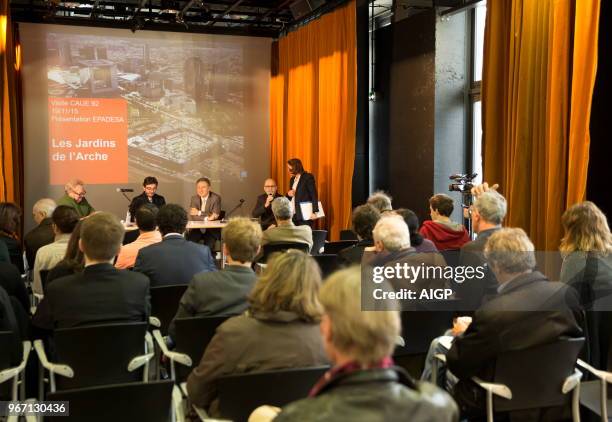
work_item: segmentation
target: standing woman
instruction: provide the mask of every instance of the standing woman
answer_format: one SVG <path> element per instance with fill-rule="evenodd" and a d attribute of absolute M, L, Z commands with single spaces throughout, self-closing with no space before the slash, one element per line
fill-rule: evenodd
<path fill-rule="evenodd" d="M 318 197 L 314 175 L 305 171 L 302 164 L 301 160 L 297 158 L 293 158 L 287 161 L 289 173 L 291 174 L 290 185 L 290 189 L 286 196 L 291 200 L 294 211 L 293 221 L 295 225 L 308 225 L 312 227 L 313 223 L 312 219 L 305 220 L 302 214 L 300 204 L 304 202 L 308 202 L 312 203 L 312 210 L 313 214 L 318 213 Z"/>
<path fill-rule="evenodd" d="M 16 204 L 8 202 L 2 202 L 0 205 L 0 241 L 6 245 L 9 253 L 11 263 L 17 267 L 22 275 L 24 272 L 23 252 L 18 233 L 21 225 L 21 210 Z"/>

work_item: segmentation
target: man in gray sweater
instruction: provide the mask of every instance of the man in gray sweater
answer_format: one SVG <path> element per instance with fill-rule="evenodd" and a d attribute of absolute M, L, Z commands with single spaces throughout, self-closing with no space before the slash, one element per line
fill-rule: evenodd
<path fill-rule="evenodd" d="M 303 225 L 297 226 L 292 222 L 293 212 L 291 208 L 291 202 L 285 197 L 280 197 L 272 200 L 272 210 L 277 224 L 269 227 L 263 234 L 263 238 L 262 245 L 280 243 L 286 243 L 291 242 L 308 244 L 309 250 L 313 247 L 312 230 L 309 225 Z"/>

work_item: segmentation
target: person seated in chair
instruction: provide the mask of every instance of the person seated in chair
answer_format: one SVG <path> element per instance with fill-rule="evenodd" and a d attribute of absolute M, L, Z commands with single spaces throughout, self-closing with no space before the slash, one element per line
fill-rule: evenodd
<path fill-rule="evenodd" d="M 372 232 L 376 224 L 380 218 L 380 213 L 377 208 L 369 204 L 365 204 L 357 207 L 353 210 L 352 217 L 352 227 L 358 238 L 358 243 L 354 245 L 341 250 L 338 254 L 338 259 L 341 264 L 346 266 L 360 263 L 364 252 L 365 248 L 374 246 L 373 236 Z"/>
<path fill-rule="evenodd" d="M 463 415 L 468 418 L 483 416 L 485 407 L 484 391 L 471 380 L 475 376 L 485 381 L 492 380 L 497 356 L 506 352 L 526 349 L 558 341 L 563 338 L 577 338 L 583 335 L 579 324 L 581 320 L 577 293 L 561 283 L 550 282 L 543 274 L 535 270 L 536 262 L 533 244 L 521 228 L 506 228 L 497 231 L 489 237 L 484 250 L 485 256 L 498 282 L 497 295 L 477 309 L 470 323 L 452 331 L 455 336 L 450 350 L 443 347 L 438 339 L 433 341 L 428 354 L 424 376 L 430 372 L 435 354 L 446 354 L 447 370 L 442 364 L 439 373 L 442 378 L 446 374 L 446 384 L 459 404 Z M 517 372 L 521 364 L 517 361 Z"/>
<path fill-rule="evenodd" d="M 297 226 L 292 222 L 293 212 L 291 208 L 291 202 L 285 197 L 278 197 L 272 201 L 272 211 L 276 221 L 276 225 L 271 225 L 263 234 L 262 245 L 282 243 L 303 243 L 308 245 L 310 251 L 313 245 L 312 230 L 308 225 L 301 225 Z"/>
<path fill-rule="evenodd" d="M 308 397 L 285 406 L 274 420 L 278 422 L 306 421 L 315 422 L 348 421 L 377 421 L 450 422 L 458 420 L 458 409 L 451 397 L 441 389 L 425 382 L 414 381 L 400 368 L 394 367 L 391 356 L 401 329 L 400 318 L 397 310 L 397 303 L 390 302 L 386 311 L 363 311 L 361 307 L 361 273 L 358 268 L 354 267 L 336 273 L 326 280 L 321 289 L 320 300 L 325 311 L 320 324 L 325 350 L 333 366 L 312 388 Z"/>
<path fill-rule="evenodd" d="M 220 271 L 199 273 L 194 276 L 182 297 L 176 314 L 169 328 L 170 335 L 174 336 L 174 319 L 179 318 L 199 316 L 228 316 L 240 314 L 248 308 L 247 297 L 255 283 L 256 275 L 251 267 L 252 263 L 260 248 L 262 234 L 260 225 L 246 218 L 232 218 L 222 232 L 224 253 L 227 259 L 226 266 Z"/>
<path fill-rule="evenodd" d="M 318 298 L 318 292 L 321 282 L 320 271 L 314 259 L 301 251 L 291 250 L 285 253 L 273 255 L 264 273 L 256 283 L 248 298 L 249 308 L 247 312 L 229 319 L 218 327 L 215 335 L 206 349 L 199 364 L 190 374 L 187 381 L 187 390 L 190 401 L 199 407 L 208 408 L 211 415 L 219 417 L 216 384 L 218 378 L 226 375 L 269 370 L 327 365 L 328 362 L 319 333 L 319 321 L 322 311 Z"/>
<path fill-rule="evenodd" d="M 33 268 L 37 251 L 42 247 L 55 241 L 55 234 L 52 227 L 52 221 L 51 216 L 56 207 L 55 200 L 48 198 L 44 198 L 39 200 L 34 204 L 32 212 L 33 218 L 37 226 L 28 232 L 24 237 L 24 246 L 26 253 L 26 257 L 29 268 Z"/>
<path fill-rule="evenodd" d="M 216 267 L 210 250 L 207 246 L 188 241 L 183 237 L 188 219 L 186 211 L 180 206 L 175 204 L 165 204 L 158 212 L 156 220 L 158 228 L 162 236 L 162 241 L 145 247 L 139 250 L 134 267 L 134 271 L 140 272 L 148 276 L 153 287 L 172 285 L 185 285 L 189 283 L 195 274 L 206 271 L 216 271 Z"/>
<path fill-rule="evenodd" d="M 157 205 L 144 203 L 136 210 L 135 214 L 136 224 L 139 230 L 139 235 L 136 240 L 121 247 L 115 267 L 121 269 L 133 268 L 134 264 L 139 251 L 144 247 L 161 242 L 162 238 L 160 233 L 156 228 L 156 217 L 158 210 Z"/>
<path fill-rule="evenodd" d="M 66 328 L 97 324 L 147 321 L 150 313 L 150 301 L 149 280 L 142 274 L 113 268 L 113 261 L 119 251 L 124 235 L 124 228 L 116 216 L 105 212 L 99 212 L 84 220 L 81 227 L 81 236 L 79 244 L 85 259 L 85 267 L 82 272 L 56 279 L 48 285 L 45 294 L 49 312 L 45 317 L 50 318 L 50 323 L 43 322 L 42 326 L 51 326 L 55 328 Z"/>
<path fill-rule="evenodd" d="M 470 240 L 469 235 L 463 224 L 453 222 L 450 218 L 454 209 L 454 201 L 450 196 L 441 193 L 433 196 L 429 199 L 429 204 L 431 220 L 424 221 L 420 230 L 420 234 L 434 243 L 436 247 L 439 251 L 454 250 L 458 250 L 466 243 Z"/>

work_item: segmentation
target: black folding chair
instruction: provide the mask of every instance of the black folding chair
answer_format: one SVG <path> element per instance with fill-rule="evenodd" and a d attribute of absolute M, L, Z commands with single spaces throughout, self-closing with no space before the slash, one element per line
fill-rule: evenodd
<path fill-rule="evenodd" d="M 222 418 L 229 419 L 235 422 L 246 422 L 251 412 L 256 408 L 265 404 L 281 407 L 289 403 L 306 397 L 312 387 L 323 375 L 329 367 L 310 367 L 312 368 L 289 369 L 261 372 L 221 377 L 217 382 L 218 393 Z"/>
<path fill-rule="evenodd" d="M 327 235 L 327 230 L 312 230 L 313 244 L 311 251 L 311 255 L 317 255 L 321 253 L 324 246 Z"/>
<path fill-rule="evenodd" d="M 151 298 L 151 322 L 155 327 L 159 329 L 162 335 L 167 335 L 169 325 L 176 314 L 180 300 L 188 286 L 187 284 L 183 285 L 173 285 L 156 287 L 150 288 Z"/>
<path fill-rule="evenodd" d="M 31 349 L 31 343 L 27 341 L 22 342 L 22 356 L 14 356 L 17 352 L 14 347 L 16 342 L 15 333 L 8 331 L 2 331 L 0 334 L 0 399 L 16 401 L 20 399 L 25 401 L 25 369 Z"/>
<path fill-rule="evenodd" d="M 153 355 L 153 342 L 147 330 L 148 324 L 144 322 L 134 322 L 132 323 L 123 323 L 87 326 L 55 330 L 50 345 L 50 355 L 48 359 L 42 340 L 35 340 L 34 347 L 42 367 L 39 374 L 39 397 L 43 399 L 43 382 L 44 370 L 48 370 L 48 376 L 51 393 L 52 391 L 148 380 L 148 364 Z M 56 374 L 62 376 L 56 378 Z"/>
<path fill-rule="evenodd" d="M 584 344 L 584 338 L 566 339 L 532 348 L 504 353 L 497 358 L 495 365 L 495 372 L 492 380 L 483 380 L 472 376 L 472 380 L 486 392 L 486 413 L 488 422 L 493 422 L 495 412 L 508 412 L 531 409 L 539 409 L 551 407 L 559 407 L 571 404 L 573 421 L 579 421 L 579 401 L 580 391 L 579 386 L 582 373 L 575 369 L 577 358 Z"/>
<path fill-rule="evenodd" d="M 175 321 L 175 335 L 173 339 L 176 345 L 172 351 L 168 350 L 165 342 L 157 330 L 153 333 L 156 341 L 162 352 L 170 360 L 171 375 L 171 379 L 176 379 L 179 383 L 185 381 L 194 366 L 197 366 L 201 359 L 206 348 L 215 334 L 217 327 L 230 317 L 225 316 L 223 317 L 200 317 L 178 318 Z M 177 367 L 174 363 L 181 364 Z"/>
<path fill-rule="evenodd" d="M 330 254 L 337 255 L 341 250 L 349 247 L 354 245 L 359 242 L 356 240 L 340 240 L 342 241 L 326 242 L 324 246 L 324 254 Z"/>
<path fill-rule="evenodd" d="M 101 386 L 59 391 L 48 394 L 47 399 L 51 401 L 63 401 L 69 404 L 69 416 L 46 417 L 45 420 L 62 422 L 69 421 L 106 422 L 110 421 L 117 422 L 132 422 L 136 421 L 159 422 L 169 422 L 174 421 L 174 412 L 172 399 L 174 383 L 170 380 L 142 383 L 142 382 Z"/>
<path fill-rule="evenodd" d="M 341 230 L 340 233 L 340 240 L 353 240 L 357 241 L 358 239 L 357 234 L 352 230 Z"/>
<path fill-rule="evenodd" d="M 283 243 L 277 243 L 267 244 L 263 246 L 263 254 L 257 263 L 266 263 L 268 259 L 272 254 L 280 252 L 284 252 L 290 249 L 295 249 L 300 250 L 306 253 L 310 252 L 308 244 L 296 242 L 285 242 Z"/>
<path fill-rule="evenodd" d="M 322 255 L 314 255 L 313 257 L 321 269 L 322 275 L 325 278 L 330 275 L 335 271 L 340 268 L 337 255 L 320 254 Z"/>

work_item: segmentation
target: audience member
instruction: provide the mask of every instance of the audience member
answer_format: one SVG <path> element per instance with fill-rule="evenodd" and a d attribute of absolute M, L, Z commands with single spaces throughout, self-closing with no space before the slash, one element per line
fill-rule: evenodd
<path fill-rule="evenodd" d="M 57 205 L 64 205 L 69 206 L 75 209 L 80 217 L 84 217 L 92 214 L 95 210 L 89 203 L 85 197 L 86 193 L 83 180 L 74 179 L 65 184 L 65 194 L 57 201 Z"/>
<path fill-rule="evenodd" d="M 457 406 L 444 391 L 428 383 L 414 381 L 401 369 L 393 366 L 392 355 L 401 327 L 398 311 L 361 311 L 361 273 L 356 267 L 337 272 L 327 280 L 321 289 L 320 299 L 324 309 L 320 330 L 326 353 L 334 365 L 313 387 L 308 398 L 292 403 L 285 407 L 275 420 L 279 422 L 298 421 L 412 421 L 417 422 L 434 421 L 441 422 L 458 420 Z"/>
<path fill-rule="evenodd" d="M 438 250 L 433 242 L 423 237 L 419 232 L 419 221 L 417 215 L 411 210 L 402 208 L 394 211 L 394 212 L 402 217 L 407 225 L 409 230 L 411 246 L 414 247 L 417 252 L 429 253 L 438 252 Z"/>
<path fill-rule="evenodd" d="M 171 285 L 185 285 L 189 283 L 195 274 L 206 271 L 216 271 L 214 260 L 208 247 L 186 240 L 183 235 L 186 228 L 188 217 L 186 212 L 181 206 L 174 204 L 167 204 L 161 207 L 157 215 L 157 224 L 162 236 L 162 241 L 139 250 L 134 267 L 134 271 L 140 272 L 148 276 L 152 287 Z"/>
<path fill-rule="evenodd" d="M 338 254 L 338 259 L 341 264 L 346 266 L 360 263 L 365 249 L 374 245 L 372 232 L 376 224 L 380 218 L 380 213 L 377 208 L 369 204 L 365 204 L 357 207 L 353 210 L 352 217 L 352 225 L 353 231 L 358 235 L 358 243 L 342 250 Z"/>
<path fill-rule="evenodd" d="M 498 282 L 497 295 L 477 309 L 471 322 L 463 332 L 458 331 L 449 351 L 434 340 L 428 356 L 428 365 L 434 353 L 446 353 L 448 369 L 446 373 L 447 383 L 466 418 L 483 416 L 485 407 L 484 394 L 470 379 L 475 376 L 486 381 L 492 379 L 496 358 L 506 352 L 525 349 L 557 341 L 563 338 L 582 337 L 582 331 L 579 325 L 579 305 L 576 293 L 562 284 L 549 282 L 543 274 L 535 270 L 536 262 L 533 244 L 522 229 L 506 228 L 497 231 L 489 237 L 484 250 L 486 260 L 494 273 Z M 445 373 L 443 367 L 439 373 Z"/>
<path fill-rule="evenodd" d="M 16 266 L 20 273 L 24 274 L 24 268 L 23 253 L 18 233 L 21 225 L 21 210 L 15 203 L 3 202 L 0 205 L 0 242 L 4 243 L 8 251 L 10 260 L 11 263 Z"/>
<path fill-rule="evenodd" d="M 293 213 L 289 199 L 285 197 L 278 197 L 272 201 L 272 211 L 276 221 L 276 225 L 271 225 L 263 234 L 262 245 L 281 243 L 301 243 L 308 244 L 309 250 L 313 247 L 312 229 L 307 225 L 301 225 L 297 226 L 292 222 Z"/>
<path fill-rule="evenodd" d="M 439 251 L 454 250 L 459 250 L 463 245 L 469 241 L 469 235 L 463 224 L 453 222 L 450 217 L 454 209 L 454 202 L 452 198 L 445 194 L 436 194 L 429 199 L 429 204 L 431 220 L 424 221 L 419 233 L 434 243 L 436 247 Z"/>
<path fill-rule="evenodd" d="M 476 240 L 464 244 L 460 251 L 459 262 L 460 266 L 473 268 L 485 266 L 486 262 L 483 252 L 490 236 L 500 229 L 507 210 L 506 198 L 494 190 L 489 190 L 479 194 L 470 209 L 472 227 L 477 236 Z M 484 278 L 472 278 L 465 282 L 455 284 L 456 292 L 461 301 L 461 306 L 464 311 L 474 311 L 490 296 L 496 294 L 497 282 L 493 273 L 488 268 Z"/>
<path fill-rule="evenodd" d="M 25 284 L 21 277 L 20 273 L 14 265 L 8 262 L 0 262 L 0 287 L 4 288 L 8 295 L 15 298 L 20 304 L 26 314 L 30 314 L 30 303 Z"/>
<path fill-rule="evenodd" d="M 11 364 L 17 366 L 21 360 L 22 351 L 21 334 L 18 322 L 17 321 L 17 317 L 13 308 L 11 300 L 4 288 L 0 285 L 0 332 L 4 331 L 13 332 L 13 338 L 9 347 L 10 347 Z"/>
<path fill-rule="evenodd" d="M 367 200 L 367 204 L 371 205 L 378 209 L 380 213 L 384 213 L 392 210 L 392 198 L 386 193 L 382 191 L 377 191 L 372 193 Z"/>
<path fill-rule="evenodd" d="M 41 271 L 51 269 L 61 261 L 65 255 L 69 240 L 72 233 L 80 218 L 74 208 L 60 204 L 54 211 L 52 215 L 52 225 L 56 240 L 52 243 L 44 246 L 39 249 L 35 257 L 33 273 L 33 291 L 39 294 L 43 294 L 43 283 L 47 280 L 41 280 Z"/>
<path fill-rule="evenodd" d="M 275 220 L 271 205 L 274 199 L 281 196 L 277 191 L 277 185 L 275 179 L 267 178 L 264 183 L 264 193 L 258 196 L 256 203 L 252 211 L 252 217 L 259 219 L 262 229 L 265 230 L 271 225 L 275 223 Z"/>
<path fill-rule="evenodd" d="M 156 217 L 158 210 L 157 206 L 153 204 L 144 203 L 141 207 L 136 210 L 135 215 L 136 223 L 139 229 L 139 235 L 136 240 L 126 245 L 122 246 L 115 265 L 116 268 L 123 269 L 131 268 L 134 266 L 139 250 L 147 246 L 161 242 L 162 238 L 160 233 L 156 228 Z"/>
<path fill-rule="evenodd" d="M 588 353 L 585 357 L 591 365 L 604 370 L 608 369 L 608 358 L 612 345 L 612 235 L 605 215 L 594 203 L 587 201 L 572 206 L 564 213 L 561 220 L 564 231 L 564 236 L 561 241 L 560 250 L 563 257 L 563 263 L 561 269 L 561 281 L 575 288 L 579 295 L 580 301 L 586 312 L 586 322 L 588 333 Z"/>
<path fill-rule="evenodd" d="M 81 272 L 83 270 L 85 263 L 84 255 L 79 246 L 81 231 L 81 227 L 84 220 L 79 220 L 72 233 L 69 239 L 65 254 L 62 260 L 54 267 L 50 270 L 47 276 L 46 283 L 48 285 L 52 281 L 59 278 Z"/>
<path fill-rule="evenodd" d="M 139 195 L 135 196 L 130 203 L 129 210 L 132 221 L 134 221 L 137 211 L 144 205 L 148 205 L 154 207 L 154 209 L 158 209 L 166 203 L 164 197 L 156 193 L 158 186 L 158 180 L 152 176 L 146 176 L 143 181 L 143 192 Z"/>
<path fill-rule="evenodd" d="M 268 262 L 268 267 L 256 283 L 249 297 L 249 310 L 240 316 L 232 317 L 221 325 L 206 350 L 199 364 L 191 373 L 187 382 L 187 390 L 190 401 L 201 408 L 209 408 L 211 416 L 218 416 L 216 381 L 221 376 L 240 373 L 290 368 L 324 365 L 328 363 L 319 332 L 318 324 L 322 311 L 318 298 L 318 291 L 321 281 L 320 272 L 316 263 L 311 257 L 297 250 L 290 250 L 285 253 L 276 254 Z"/>
<path fill-rule="evenodd" d="M 147 321 L 150 311 L 150 301 L 149 282 L 144 275 L 134 272 L 115 269 L 112 264 L 115 257 L 119 251 L 124 234 L 124 227 L 114 215 L 104 212 L 99 212 L 84 220 L 81 227 L 81 238 L 79 244 L 85 258 L 85 267 L 83 272 L 57 279 L 48 285 L 45 294 L 48 305 L 50 321 L 43 322 L 43 326 L 50 326 L 54 328 L 65 328 L 93 324 Z"/>
<path fill-rule="evenodd" d="M 0 241 L 0 262 L 4 262 L 11 263 L 10 257 L 8 249 L 6 245 L 3 241 Z"/>
<path fill-rule="evenodd" d="M 247 298 L 256 280 L 256 276 L 251 267 L 252 263 L 260 248 L 262 233 L 260 225 L 245 218 L 233 218 L 222 231 L 224 253 L 227 259 L 226 265 L 221 271 L 199 273 L 194 276 L 180 301 L 175 318 L 199 316 L 227 316 L 240 314 L 248 307 Z M 170 335 L 174 335 L 174 321 L 171 322 L 169 330 Z"/>
<path fill-rule="evenodd" d="M 56 207 L 55 201 L 48 198 L 37 200 L 33 207 L 33 218 L 37 226 L 27 233 L 24 237 L 24 246 L 29 269 L 33 268 L 36 255 L 38 249 L 55 241 L 55 234 L 52 227 L 52 221 L 51 216 Z"/>

